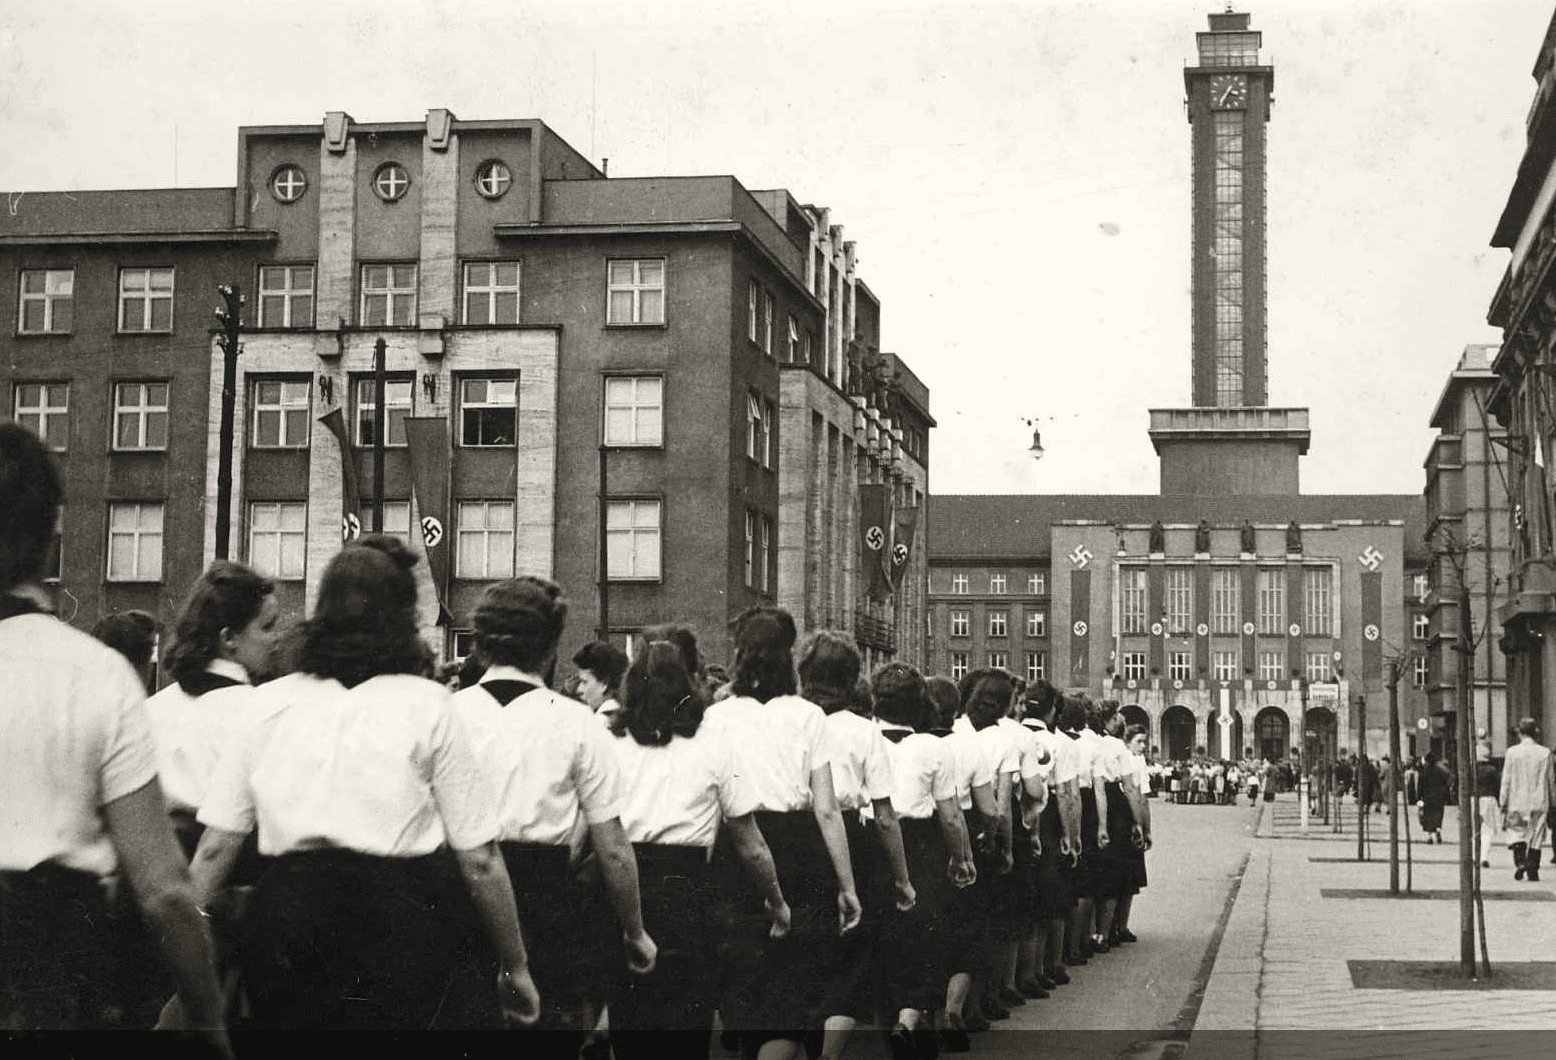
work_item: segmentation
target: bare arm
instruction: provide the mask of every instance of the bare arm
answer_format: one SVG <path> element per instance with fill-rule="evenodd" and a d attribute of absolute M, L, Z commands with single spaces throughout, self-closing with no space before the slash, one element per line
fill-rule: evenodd
<path fill-rule="evenodd" d="M 974 858 L 965 818 L 955 798 L 936 800 L 936 813 L 946 845 L 952 860 L 952 879 L 959 886 L 966 886 L 976 881 L 976 872 Z"/>
<path fill-rule="evenodd" d="M 897 904 L 899 911 L 905 912 L 912 908 L 916 897 L 909 875 L 900 825 L 890 798 L 872 800 L 875 826 L 887 855 L 897 894 Z"/>
<path fill-rule="evenodd" d="M 1134 831 L 1138 831 L 1142 842 L 1149 836 L 1149 821 L 1146 801 L 1138 786 L 1137 780 L 1133 772 L 1126 772 L 1121 780 L 1121 787 L 1132 814 Z"/>
<path fill-rule="evenodd" d="M 812 769 L 810 776 L 813 811 L 819 826 L 838 880 L 841 929 L 845 932 L 858 925 L 861 913 L 844 825 L 836 799 L 830 762 Z"/>
<path fill-rule="evenodd" d="M 1059 806 L 1062 835 L 1061 849 L 1066 851 L 1076 858 L 1081 853 L 1081 802 L 1078 778 L 1072 778 L 1059 785 L 1057 795 Z"/>
<path fill-rule="evenodd" d="M 780 937 L 788 932 L 789 914 L 787 904 L 782 893 L 771 852 L 753 816 L 747 814 L 726 819 L 724 823 L 748 874 L 762 895 L 767 908 L 774 919 L 774 937 Z"/>
<path fill-rule="evenodd" d="M 208 906 L 222 887 L 239 857 L 246 839 L 246 834 L 206 826 L 190 865 L 190 869 L 196 902 L 202 909 Z"/>
<path fill-rule="evenodd" d="M 158 940 L 164 957 L 172 970 L 183 1009 L 191 1025 L 201 1029 L 221 1055 L 232 1056 L 224 1021 L 224 1002 L 214 969 L 212 940 L 196 900 L 188 869 L 168 821 L 160 787 L 156 779 L 103 807 L 108 834 L 145 916 L 150 936 Z"/>
<path fill-rule="evenodd" d="M 643 928 L 637 866 L 635 856 L 618 817 L 607 821 L 589 826 L 591 837 L 610 899 L 623 930 L 623 938 L 636 957 L 628 963 L 633 971 L 645 975 L 653 970 L 655 946 Z"/>
<path fill-rule="evenodd" d="M 1110 842 L 1107 821 L 1107 809 L 1106 782 L 1100 774 L 1093 773 L 1092 786 L 1098 813 L 1097 838 L 1099 847 L 1105 848 Z"/>
<path fill-rule="evenodd" d="M 456 858 L 467 887 L 502 966 L 499 976 L 499 991 L 505 1023 L 531 1025 L 539 1018 L 539 996 L 527 967 L 527 956 L 514 900 L 511 880 L 497 843 L 493 841 L 478 847 L 455 851 Z"/>

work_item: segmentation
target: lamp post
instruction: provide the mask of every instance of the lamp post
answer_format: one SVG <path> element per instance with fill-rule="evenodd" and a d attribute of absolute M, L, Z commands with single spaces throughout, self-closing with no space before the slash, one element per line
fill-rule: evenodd
<path fill-rule="evenodd" d="M 1034 460 L 1040 460 L 1043 456 L 1045 451 L 1041 443 L 1040 434 L 1037 417 L 1023 418 L 1022 421 L 1033 430 L 1032 442 L 1027 451 Z"/>
<path fill-rule="evenodd" d="M 388 428 L 388 416 L 385 408 L 386 372 L 386 339 L 379 337 L 374 346 L 374 381 L 375 421 L 374 428 L 374 507 L 372 529 L 374 533 L 383 533 L 385 440 Z"/>
<path fill-rule="evenodd" d="M 1298 783 L 1300 810 L 1300 830 L 1305 836 L 1309 827 L 1309 783 L 1308 776 L 1307 717 L 1309 697 L 1309 679 L 1303 674 L 1300 678 L 1300 689 L 1301 693 L 1300 710 L 1299 776 Z"/>
<path fill-rule="evenodd" d="M 215 559 L 229 559 L 234 435 L 236 364 L 240 349 L 241 309 L 245 302 L 237 284 L 222 284 L 217 289 L 225 304 L 213 313 L 223 326 L 217 341 L 224 354 L 222 399 L 220 416 L 215 537 Z"/>

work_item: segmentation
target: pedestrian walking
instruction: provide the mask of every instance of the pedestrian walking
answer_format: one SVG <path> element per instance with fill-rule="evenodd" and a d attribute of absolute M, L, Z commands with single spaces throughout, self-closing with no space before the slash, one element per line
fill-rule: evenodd
<path fill-rule="evenodd" d="M 35 434 L 15 424 L 0 424 L 0 689 L 0 723 L 6 735 L 0 742 L 0 1025 L 12 1030 L 74 1030 L 121 1026 L 122 1002 L 111 923 L 134 897 L 147 928 L 140 942 L 157 946 L 173 977 L 190 1025 L 220 1054 L 231 1056 L 209 937 L 188 873 L 166 818 L 146 712 L 144 686 L 123 656 L 47 613 L 48 598 L 39 583 L 62 501 L 62 483 L 48 451 Z"/>
<path fill-rule="evenodd" d="M 257 883 L 247 909 L 241 949 L 243 976 L 256 1027 L 270 1029 L 425 1029 L 433 1025 L 459 958 L 459 943 L 478 914 L 501 964 L 490 987 L 507 1023 L 533 1023 L 539 1006 L 509 882 L 498 848 L 494 801 L 445 687 L 429 678 L 432 662 L 418 630 L 414 557 L 398 539 L 370 534 L 336 554 L 325 568 L 314 613 L 302 629 L 297 672 L 263 686 L 265 717 L 219 764 L 197 818 L 204 828 L 191 872 L 203 905 L 226 881 L 250 831 L 257 827 L 259 852 L 273 859 Z"/>
<path fill-rule="evenodd" d="M 1445 764 L 1441 762 L 1436 754 L 1429 752 L 1425 759 L 1425 765 L 1418 779 L 1418 802 L 1419 822 L 1428 843 L 1442 844 L 1441 829 L 1445 807 L 1449 801 L 1451 785 L 1451 777 Z"/>
<path fill-rule="evenodd" d="M 1504 759 L 1500 796 L 1503 824 L 1515 864 L 1515 880 L 1538 881 L 1542 850 L 1548 831 L 1548 814 L 1551 806 L 1556 804 L 1556 761 L 1549 750 L 1536 742 L 1539 731 L 1534 718 L 1523 718 L 1517 728 L 1519 743 L 1509 748 Z"/>
<path fill-rule="evenodd" d="M 1490 855 L 1493 845 L 1501 841 L 1502 828 L 1499 801 L 1501 782 L 1501 770 L 1491 758 L 1491 747 L 1490 742 L 1482 741 L 1477 744 L 1476 752 L 1477 758 L 1474 775 L 1479 833 L 1478 847 L 1483 868 L 1490 868 Z"/>

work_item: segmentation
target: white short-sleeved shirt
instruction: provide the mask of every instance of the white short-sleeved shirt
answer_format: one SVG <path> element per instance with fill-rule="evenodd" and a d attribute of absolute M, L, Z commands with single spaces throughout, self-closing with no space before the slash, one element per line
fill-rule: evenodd
<path fill-rule="evenodd" d="M 1038 746 L 1049 755 L 1049 761 L 1042 769 L 1041 776 L 1050 787 L 1056 788 L 1076 779 L 1078 775 L 1080 754 L 1076 742 L 1061 734 L 1052 731 L 1040 722 L 1024 722 L 1030 730 Z"/>
<path fill-rule="evenodd" d="M 106 877 L 118 868 L 117 856 L 104 828 L 99 808 L 146 786 L 156 775 L 155 752 L 145 711 L 145 687 L 122 655 L 49 615 L 27 614 L 0 621 L 0 871 L 25 871 L 47 861 Z"/>
<path fill-rule="evenodd" d="M 1136 783 L 1138 790 L 1143 793 L 1150 792 L 1150 767 L 1144 755 L 1130 752 L 1130 756 L 1133 760 Z M 1236 783 L 1229 774 L 1228 783 Z"/>
<path fill-rule="evenodd" d="M 973 807 L 972 790 L 978 787 L 992 783 L 996 774 L 994 761 L 983 753 L 984 749 L 969 723 L 963 728 L 953 728 L 950 734 L 940 738 L 945 746 L 945 758 L 951 769 L 956 787 L 958 803 L 965 812 Z"/>
<path fill-rule="evenodd" d="M 1046 776 L 1046 764 L 1042 763 L 1043 751 L 1032 730 L 1013 718 L 1005 717 L 998 721 L 997 726 L 1004 732 L 1016 749 L 1018 757 L 1018 770 L 1023 780 Z"/>
<path fill-rule="evenodd" d="M 245 729 L 261 720 L 255 691 L 243 666 L 230 660 L 214 659 L 207 665 L 207 672 L 239 682 L 193 697 L 175 683 L 161 690 L 146 702 L 155 747 L 159 780 L 169 809 L 195 812 L 203 804 L 220 755 L 239 741 Z"/>
<path fill-rule="evenodd" d="M 595 713 L 603 727 L 609 730 L 613 724 L 621 705 L 616 699 L 612 698 L 604 701 Z"/>
<path fill-rule="evenodd" d="M 1102 737 L 1088 727 L 1080 730 L 1077 738 L 1074 742 L 1079 753 L 1077 777 L 1083 790 L 1092 787 L 1094 776 L 1098 775 L 1098 760 L 1103 752 Z"/>
<path fill-rule="evenodd" d="M 673 736 L 665 746 L 642 746 L 629 733 L 611 739 L 619 769 L 621 789 L 621 823 L 630 842 L 683 846 L 712 847 L 722 819 L 743 816 L 755 809 L 735 779 L 734 755 L 724 735 L 701 728 L 694 737 Z"/>
<path fill-rule="evenodd" d="M 1133 776 L 1135 771 L 1133 760 L 1135 756 L 1129 750 L 1127 744 L 1117 737 L 1110 735 L 1102 735 L 1099 740 L 1100 748 L 1094 769 L 1096 774 L 1106 782 L 1121 782 L 1127 777 Z"/>
<path fill-rule="evenodd" d="M 446 842 L 456 849 L 473 849 L 497 838 L 497 823 L 489 788 L 474 759 L 467 737 L 444 685 L 412 675 L 380 675 L 348 690 L 336 680 L 298 673 L 272 682 L 255 691 L 267 716 L 243 737 L 239 748 L 221 758 L 197 820 L 208 826 L 244 834 L 257 825 L 260 852 L 267 855 L 335 847 L 386 857 L 415 857 L 433 853 Z"/>
<path fill-rule="evenodd" d="M 761 810 L 785 812 L 811 809 L 810 773 L 831 761 L 826 734 L 826 716 L 819 706 L 794 694 L 772 698 L 766 704 L 742 695 L 713 703 L 706 712 L 704 725 L 727 738 L 735 758 L 735 769 L 742 802 Z"/>
<path fill-rule="evenodd" d="M 542 679 L 509 666 L 493 666 L 484 673 L 481 683 L 454 695 L 454 703 L 469 733 L 477 760 L 496 792 L 501 841 L 553 846 L 568 845 L 580 818 L 593 826 L 621 817 L 620 774 L 612 736 L 587 706 L 546 688 Z M 538 686 L 503 706 L 481 685 L 496 680 L 521 680 Z"/>
<path fill-rule="evenodd" d="M 920 820 L 931 818 L 935 813 L 936 803 L 943 800 L 956 800 L 959 795 L 948 740 L 926 733 L 917 733 L 903 727 L 882 724 L 881 729 L 902 731 L 910 734 L 894 742 L 883 739 L 888 748 L 895 785 L 891 795 L 893 808 L 899 818 Z"/>
<path fill-rule="evenodd" d="M 843 708 L 825 717 L 825 726 L 835 792 L 840 809 L 846 812 L 867 807 L 875 800 L 891 798 L 895 786 L 889 746 L 875 722 Z"/>

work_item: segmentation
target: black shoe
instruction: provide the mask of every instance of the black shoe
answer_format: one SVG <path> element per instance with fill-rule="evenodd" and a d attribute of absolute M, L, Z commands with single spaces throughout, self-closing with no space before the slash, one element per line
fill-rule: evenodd
<path fill-rule="evenodd" d="M 969 1014 L 964 1011 L 961 1021 L 967 1032 L 972 1033 L 981 1033 L 990 1030 L 990 1022 L 978 1011 L 978 1007 L 974 1006 L 973 1011 Z"/>
<path fill-rule="evenodd" d="M 1020 992 L 1001 987 L 997 994 L 999 1004 L 1009 1008 L 1022 1007 L 1026 1002 L 1026 997 Z"/>
<path fill-rule="evenodd" d="M 1037 999 L 1046 999 L 1051 997 L 1050 990 L 1044 986 L 1042 981 L 1035 979 L 1029 979 L 1021 982 L 1018 986 L 1019 992 L 1024 998 Z"/>
<path fill-rule="evenodd" d="M 1048 974 L 1047 978 L 1054 984 L 1058 986 L 1067 985 L 1072 981 L 1063 967 L 1058 967 Z"/>
<path fill-rule="evenodd" d="M 1484 860 L 1480 863 L 1482 868 L 1490 868 L 1492 864 L 1488 861 Z"/>
<path fill-rule="evenodd" d="M 970 1051 L 970 1041 L 968 1035 L 968 1029 L 964 1024 L 961 1016 L 946 1012 L 941 1033 L 945 1048 L 948 1052 L 963 1053 Z"/>
<path fill-rule="evenodd" d="M 891 1060 L 916 1060 L 912 1031 L 899 1021 L 892 1029 L 888 1038 L 888 1046 Z"/>
<path fill-rule="evenodd" d="M 1138 941 L 1137 937 L 1130 931 L 1126 927 L 1115 931 L 1118 943 L 1133 943 Z"/>
<path fill-rule="evenodd" d="M 1008 1020 L 1011 1016 L 1011 1011 L 997 1003 L 985 1002 L 981 1007 L 982 1016 L 991 1021 L 997 1021 Z"/>
<path fill-rule="evenodd" d="M 916 1057 L 920 1060 L 937 1060 L 939 1053 L 939 1043 L 930 1014 L 926 1012 L 921 1014 L 920 1018 L 912 1033 L 912 1040 Z"/>
<path fill-rule="evenodd" d="M 1096 936 L 1093 940 L 1092 947 L 1093 953 L 1097 955 L 1105 954 L 1109 952 L 1109 946 L 1107 940 L 1101 936 Z"/>
<path fill-rule="evenodd" d="M 1072 966 L 1083 966 L 1087 964 L 1088 958 L 1083 954 L 1077 954 L 1066 957 L 1065 965 Z"/>

